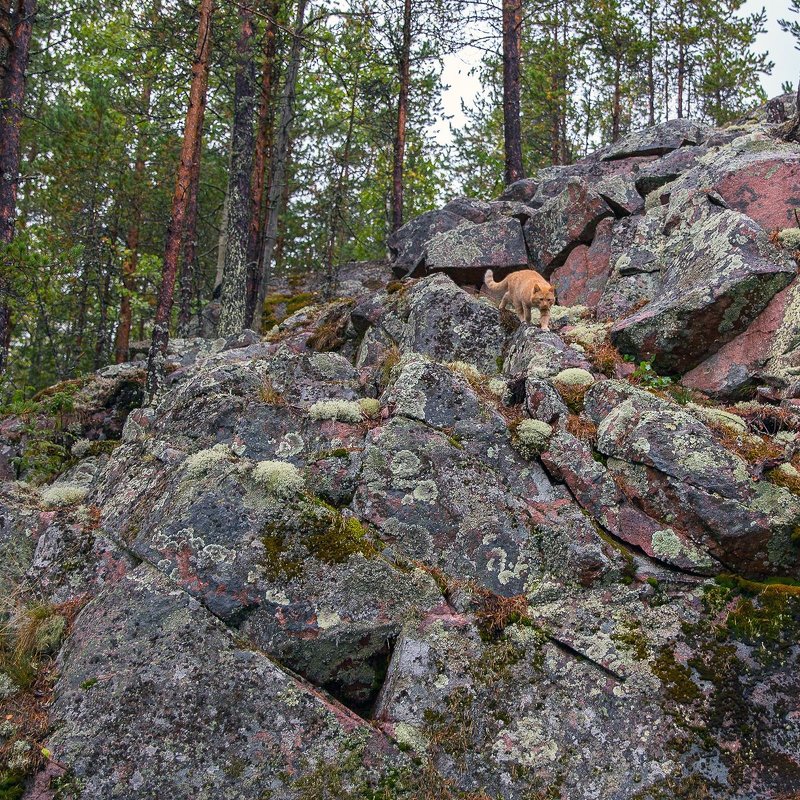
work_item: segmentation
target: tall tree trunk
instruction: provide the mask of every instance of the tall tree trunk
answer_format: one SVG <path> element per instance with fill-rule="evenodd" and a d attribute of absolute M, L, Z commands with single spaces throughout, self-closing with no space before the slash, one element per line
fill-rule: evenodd
<path fill-rule="evenodd" d="M 280 230 L 276 232 L 274 252 L 271 268 L 266 274 L 278 274 L 283 270 L 284 258 L 287 239 L 287 229 L 283 225 Z M 284 210 L 288 208 L 291 191 L 291 182 L 287 176 L 283 183 L 283 187 L 280 198 L 279 210 Z M 290 165 L 294 144 L 294 138 L 290 137 L 286 147 L 286 163 Z"/>
<path fill-rule="evenodd" d="M 252 51 L 254 29 L 252 9 L 243 4 L 240 8 L 241 27 L 236 51 L 237 61 L 235 81 L 234 108 L 231 138 L 231 170 L 229 176 L 228 232 L 225 255 L 219 334 L 225 336 L 241 332 L 245 328 L 247 297 L 248 250 L 249 226 L 251 215 L 251 181 L 254 157 L 253 117 L 255 89 L 255 72 Z"/>
<path fill-rule="evenodd" d="M 678 28 L 679 32 L 678 43 L 678 49 L 677 72 L 676 76 L 677 84 L 676 88 L 677 94 L 677 118 L 683 118 L 684 101 L 685 58 L 686 58 L 684 38 L 686 34 L 685 27 L 685 10 L 683 2 L 678 3 Z"/>
<path fill-rule="evenodd" d="M 654 33 L 654 13 L 655 11 L 653 3 L 648 3 L 648 54 L 647 63 L 648 97 L 648 125 L 652 127 L 655 123 L 655 90 L 654 67 L 654 43 L 653 39 Z"/>
<path fill-rule="evenodd" d="M 276 58 L 278 26 L 277 18 L 280 10 L 280 0 L 270 0 L 267 10 L 268 19 L 266 28 L 262 70 L 262 76 L 256 138 L 251 185 L 251 202 L 247 257 L 248 264 L 247 299 L 245 326 L 252 327 L 253 312 L 257 299 L 258 278 L 263 239 L 263 231 L 265 215 L 265 200 L 269 193 L 266 179 L 268 171 L 267 166 L 273 150 L 274 123 L 273 106 L 277 69 Z"/>
<path fill-rule="evenodd" d="M 213 292 L 213 299 L 218 300 L 221 295 L 224 270 L 224 262 L 227 245 L 228 217 L 229 202 L 228 185 L 226 185 L 221 212 L 220 225 L 217 248 L 217 261 Z M 230 173 L 230 157 L 228 163 L 228 170 Z"/>
<path fill-rule="evenodd" d="M 115 340 L 115 361 L 120 364 L 128 359 L 132 314 L 131 296 L 135 290 L 134 279 L 138 263 L 140 234 L 142 218 L 142 196 L 145 168 L 145 138 L 143 126 L 140 126 L 137 136 L 136 155 L 133 177 L 133 195 L 131 199 L 132 213 L 130 225 L 126 237 L 126 245 L 127 253 L 121 268 L 122 294 L 120 305 L 119 320 Z M 151 76 L 146 76 L 140 99 L 142 115 L 145 119 L 149 113 L 152 89 Z"/>
<path fill-rule="evenodd" d="M 551 161 L 554 166 L 560 163 L 560 132 L 559 85 L 559 34 L 558 27 L 559 23 L 557 2 L 554 7 L 552 55 L 550 82 L 551 95 L 550 132 L 550 139 Z"/>
<path fill-rule="evenodd" d="M 289 56 L 284 86 L 281 98 L 281 111 L 271 168 L 269 193 L 267 203 L 260 273 L 252 324 L 253 330 L 260 331 L 264 301 L 268 285 L 268 276 L 275 247 L 281 198 L 285 189 L 286 171 L 294 111 L 298 75 L 302 51 L 301 33 L 304 23 L 307 0 L 298 0 L 293 36 Z"/>
<path fill-rule="evenodd" d="M 618 53 L 615 59 L 614 84 L 613 94 L 612 117 L 612 142 L 616 142 L 620 137 L 621 96 L 621 66 L 620 61 L 621 57 Z"/>
<path fill-rule="evenodd" d="M 201 155 L 201 138 L 197 137 L 193 160 L 184 231 L 183 250 L 180 275 L 180 295 L 178 319 L 178 331 L 180 336 L 188 336 L 191 322 L 191 300 L 195 282 L 198 217 L 198 201 Z"/>
<path fill-rule="evenodd" d="M 133 176 L 133 194 L 131 199 L 132 215 L 126 238 L 127 255 L 123 262 L 121 271 L 122 293 L 118 323 L 115 339 L 115 361 L 120 364 L 128 359 L 132 317 L 131 297 L 135 289 L 135 273 L 137 269 L 139 254 L 140 231 L 142 220 L 142 204 L 144 184 L 146 145 L 145 122 L 149 117 L 152 93 L 153 75 L 152 66 L 147 64 L 140 97 L 140 110 L 142 121 L 137 131 L 136 154 Z M 160 15 L 160 0 L 153 0 L 150 19 L 153 28 Z"/>
<path fill-rule="evenodd" d="M 504 151 L 505 159 L 505 183 L 508 185 L 524 177 L 522 158 L 520 107 L 520 55 L 522 24 L 522 0 L 502 0 L 503 80 Z"/>
<path fill-rule="evenodd" d="M 392 232 L 398 230 L 403 224 L 404 174 L 403 174 L 407 124 L 410 72 L 412 5 L 411 0 L 404 0 L 402 39 L 400 61 L 398 65 L 400 85 L 399 89 L 393 161 L 392 200 L 392 221 L 391 228 Z"/>
<path fill-rule="evenodd" d="M 211 20 L 213 9 L 213 0 L 201 0 L 198 38 L 192 72 L 192 80 L 180 162 L 172 204 L 170 225 L 168 229 L 163 266 L 161 287 L 159 293 L 147 368 L 146 393 L 149 401 L 153 400 L 163 386 L 163 365 L 169 337 L 169 324 L 173 301 L 174 288 L 186 212 L 196 140 L 201 136 L 207 93 L 211 44 Z"/>
<path fill-rule="evenodd" d="M 16 0 L 10 6 L 8 29 L 10 36 L 3 65 L 2 82 L 0 89 L 0 245 L 10 245 L 14 237 L 20 158 L 20 130 L 33 21 L 36 13 L 36 0 Z M 0 263 L 0 342 L 0 376 L 6 372 L 11 336 L 11 307 L 9 298 L 10 280 L 4 272 L 11 265 Z"/>
<path fill-rule="evenodd" d="M 360 74 L 362 64 L 360 60 L 356 63 L 348 120 L 348 126 L 342 160 L 331 206 L 331 210 L 328 245 L 326 253 L 325 268 L 326 283 L 325 288 L 325 296 L 330 299 L 334 294 L 337 283 L 337 270 L 334 265 L 335 257 L 339 242 L 343 219 L 343 201 L 349 179 L 350 161 L 356 113 Z"/>

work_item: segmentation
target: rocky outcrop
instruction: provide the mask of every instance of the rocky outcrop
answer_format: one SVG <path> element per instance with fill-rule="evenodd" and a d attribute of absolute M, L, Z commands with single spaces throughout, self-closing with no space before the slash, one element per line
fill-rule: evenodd
<path fill-rule="evenodd" d="M 793 150 L 751 130 L 744 140 L 683 120 L 629 136 L 574 166 L 545 169 L 490 203 L 461 198 L 405 227 L 392 238 L 395 275 L 437 273 L 388 283 L 382 264 L 342 271 L 346 298 L 322 304 L 311 294 L 278 316 L 269 335 L 172 341 L 166 390 L 152 405 L 141 407 L 140 364 L 121 365 L 48 393 L 0 418 L 0 447 L 8 479 L 0 487 L 0 792 L 40 799 L 189 798 L 501 798 L 640 799 L 648 796 L 787 799 L 800 787 L 800 595 L 800 414 L 792 402 L 799 359 L 792 233 L 773 234 L 763 226 L 782 211 L 766 197 L 739 208 L 716 165 L 762 164 L 759 148 L 791 165 Z M 469 270 L 527 264 L 535 247 L 560 296 L 549 332 L 524 323 L 456 284 L 476 280 Z M 749 393 L 768 400 L 721 408 L 689 386 L 724 400 Z"/>

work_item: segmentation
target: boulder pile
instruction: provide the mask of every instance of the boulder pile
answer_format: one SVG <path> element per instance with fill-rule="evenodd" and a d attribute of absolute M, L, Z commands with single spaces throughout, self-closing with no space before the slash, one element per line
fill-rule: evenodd
<path fill-rule="evenodd" d="M 0 721 L 0 796 L 58 800 L 323 800 L 469 800 L 719 798 L 791 798 L 800 791 L 800 424 L 792 389 L 794 277 L 791 182 L 800 151 L 775 142 L 761 122 L 733 132 L 680 121 L 635 134 L 577 165 L 545 170 L 490 203 L 459 199 L 410 223 L 393 238 L 394 262 L 347 272 L 339 301 L 306 303 L 263 336 L 172 341 L 166 391 L 150 406 L 141 405 L 142 362 L 110 368 L 73 385 L 63 385 L 0 418 Z M 562 305 L 553 308 L 552 331 L 541 331 L 464 288 L 490 269 L 524 268 L 533 260 L 556 285 Z"/>
<path fill-rule="evenodd" d="M 719 130 L 680 118 L 633 134 L 573 165 L 541 170 L 536 177 L 512 183 L 498 200 L 487 202 L 459 198 L 408 223 L 389 239 L 393 271 L 399 278 L 443 272 L 459 284 L 479 286 L 486 267 L 501 275 L 530 266 L 553 282 L 561 306 L 586 305 L 600 321 L 609 321 L 611 342 L 623 353 L 719 400 L 743 400 L 759 391 L 773 400 L 800 396 L 798 334 L 800 306 L 796 277 L 800 246 L 800 146 L 775 139 L 771 126 L 746 124 Z"/>

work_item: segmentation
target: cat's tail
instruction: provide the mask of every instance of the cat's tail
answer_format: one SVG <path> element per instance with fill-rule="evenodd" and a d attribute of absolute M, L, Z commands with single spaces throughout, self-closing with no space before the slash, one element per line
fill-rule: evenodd
<path fill-rule="evenodd" d="M 485 272 L 484 281 L 488 289 L 493 290 L 500 290 L 505 289 L 507 278 L 499 282 L 495 282 L 493 278 L 493 272 L 490 268 Z"/>

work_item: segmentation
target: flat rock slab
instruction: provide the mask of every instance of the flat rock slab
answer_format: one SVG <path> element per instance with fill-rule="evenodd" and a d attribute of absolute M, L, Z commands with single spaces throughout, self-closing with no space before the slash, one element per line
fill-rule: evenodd
<path fill-rule="evenodd" d="M 616 322 L 611 330 L 611 339 L 621 352 L 643 358 L 651 358 L 658 372 L 684 373 L 743 331 L 767 305 L 774 295 L 788 284 L 796 272 L 796 268 L 781 250 L 771 244 L 763 228 L 744 215 L 714 206 L 700 198 L 696 205 L 680 208 L 660 256 L 660 285 L 654 299 L 640 310 Z"/>
<path fill-rule="evenodd" d="M 644 196 L 679 177 L 683 173 L 692 168 L 698 160 L 709 151 L 705 146 L 686 146 L 673 151 L 653 162 L 642 166 L 635 175 L 635 186 L 639 193 Z"/>
<path fill-rule="evenodd" d="M 487 268 L 508 270 L 527 267 L 528 257 L 522 227 L 517 219 L 506 217 L 467 228 L 460 228 L 434 236 L 428 243 L 425 252 L 425 266 L 429 272 L 443 272 L 451 276 L 458 283 L 480 283 Z"/>
<path fill-rule="evenodd" d="M 709 129 L 701 123 L 688 119 L 675 119 L 628 134 L 612 146 L 601 158 L 606 161 L 634 156 L 663 155 L 688 145 L 700 145 L 709 133 Z"/>
<path fill-rule="evenodd" d="M 505 596 L 513 596 L 523 591 L 527 582 L 539 569 L 538 551 L 532 539 L 524 509 L 533 496 L 523 499 L 510 496 L 501 475 L 488 468 L 482 459 L 471 456 L 458 441 L 417 421 L 397 417 L 370 434 L 364 454 L 362 478 L 353 506 L 359 515 L 379 529 L 382 539 L 410 558 L 441 569 L 451 576 L 468 576 L 492 591 Z M 552 500 L 552 492 L 542 491 L 541 500 Z"/>
<path fill-rule="evenodd" d="M 532 266 L 547 277 L 557 267 L 564 263 L 572 250 L 579 245 L 591 242 L 598 224 L 604 218 L 612 215 L 612 209 L 582 178 L 572 178 L 560 194 L 546 202 L 524 225 L 525 238 Z"/>

